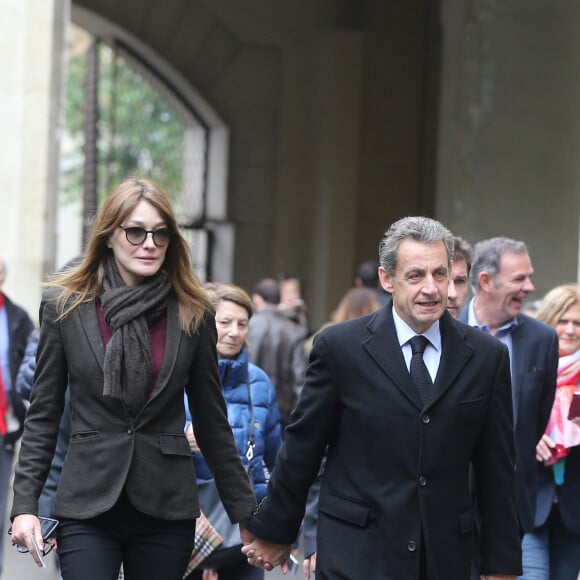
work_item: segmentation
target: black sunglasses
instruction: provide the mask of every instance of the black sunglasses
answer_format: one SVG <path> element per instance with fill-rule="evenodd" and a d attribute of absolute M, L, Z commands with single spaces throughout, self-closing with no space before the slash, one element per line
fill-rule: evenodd
<path fill-rule="evenodd" d="M 147 230 L 141 227 L 135 226 L 126 227 L 122 226 L 118 226 L 125 231 L 126 238 L 129 243 L 136 246 L 142 244 L 146 239 L 148 234 L 152 234 L 154 244 L 158 247 L 165 247 L 170 243 L 173 233 L 169 228 L 162 228 L 155 230 Z"/>

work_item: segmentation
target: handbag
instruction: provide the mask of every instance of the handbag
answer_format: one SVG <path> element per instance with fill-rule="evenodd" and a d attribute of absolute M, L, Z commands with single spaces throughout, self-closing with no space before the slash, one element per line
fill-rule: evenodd
<path fill-rule="evenodd" d="M 199 517 L 196 519 L 194 547 L 191 554 L 190 559 L 183 577 L 184 579 L 196 568 L 215 550 L 222 544 L 223 540 L 220 535 L 211 524 L 203 512 L 201 512 Z"/>
<path fill-rule="evenodd" d="M 231 566 L 245 559 L 241 552 L 242 544 L 238 524 L 232 524 L 220 498 L 214 478 L 198 484 L 198 497 L 201 510 L 205 515 L 211 525 L 222 538 L 222 542 L 219 548 L 213 550 L 207 557 L 203 559 L 201 568 L 218 570 L 222 568 Z M 253 484 L 250 467 L 254 455 L 255 439 L 255 421 L 249 379 L 247 381 L 250 412 L 250 424 L 246 457 L 248 461 L 245 467 L 251 482 Z"/>

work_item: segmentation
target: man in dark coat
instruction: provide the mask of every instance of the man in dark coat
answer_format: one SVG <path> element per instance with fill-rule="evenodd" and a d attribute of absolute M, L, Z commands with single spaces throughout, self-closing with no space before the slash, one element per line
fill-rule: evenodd
<path fill-rule="evenodd" d="M 522 306 L 535 289 L 531 279 L 534 271 L 528 249 L 524 242 L 504 237 L 496 237 L 478 242 L 474 248 L 474 258 L 470 275 L 470 282 L 475 296 L 461 314 L 459 319 L 492 335 L 507 346 L 510 354 L 515 446 L 516 452 L 516 492 L 519 522 L 522 534 L 533 531 L 536 507 L 537 473 L 536 446 L 544 433 L 551 410 L 555 392 L 558 361 L 558 339 L 553 328 L 522 313 Z"/>
<path fill-rule="evenodd" d="M 14 449 L 14 445 L 22 433 L 25 411 L 25 407 L 15 388 L 17 374 L 24 355 L 29 337 L 33 330 L 33 323 L 24 309 L 14 303 L 1 291 L 6 275 L 6 265 L 4 259 L 0 255 L 0 387 L 3 391 L 0 395 L 0 419 L 1 423 L 0 434 L 0 538 L 3 538 L 3 524 L 10 478 L 12 473 L 12 465 Z M 3 546 L 4 542 L 0 541 L 0 573 L 3 565 Z"/>
<path fill-rule="evenodd" d="M 255 312 L 249 323 L 248 342 L 249 346 L 248 355 L 250 361 L 264 370 L 274 384 L 280 415 L 281 423 L 283 430 L 288 424 L 304 380 L 306 361 L 303 343 L 306 336 L 304 328 L 288 319 L 279 308 L 280 297 L 279 284 L 275 279 L 267 278 L 259 281 L 253 289 L 252 296 Z"/>
<path fill-rule="evenodd" d="M 307 493 L 316 475 L 326 446 L 329 451 L 319 500 L 317 579 L 410 580 L 469 579 L 473 547 L 474 499 L 468 484 L 470 464 L 473 468 L 482 520 L 481 531 L 482 574 L 486 579 L 514 578 L 521 573 L 521 547 L 516 513 L 511 395 L 508 350 L 495 339 L 455 321 L 446 310 L 448 285 L 453 251 L 453 234 L 433 219 L 411 216 L 394 223 L 385 234 L 379 248 L 381 286 L 392 295 L 392 301 L 376 313 L 327 328 L 316 339 L 304 388 L 278 457 L 267 496 L 249 522 L 243 550 L 250 562 L 269 569 L 281 563 L 284 569 L 289 547 L 302 521 Z M 411 344 L 418 340 L 424 343 L 423 356 Z"/>

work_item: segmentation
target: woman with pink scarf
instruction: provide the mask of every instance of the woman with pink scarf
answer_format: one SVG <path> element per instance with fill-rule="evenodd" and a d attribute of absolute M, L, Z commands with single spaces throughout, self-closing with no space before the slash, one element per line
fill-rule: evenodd
<path fill-rule="evenodd" d="M 580 571 L 580 418 L 574 419 L 570 410 L 574 395 L 580 396 L 580 285 L 569 284 L 555 287 L 544 297 L 536 318 L 556 328 L 559 342 L 559 361 L 557 387 L 551 414 L 545 433 L 537 446 L 538 471 L 537 478 L 538 491 L 534 532 L 524 535 L 523 546 L 523 580 L 576 580 Z"/>

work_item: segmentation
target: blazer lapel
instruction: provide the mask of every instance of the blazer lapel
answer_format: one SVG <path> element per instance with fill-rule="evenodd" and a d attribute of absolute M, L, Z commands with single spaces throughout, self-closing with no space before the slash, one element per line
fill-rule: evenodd
<path fill-rule="evenodd" d="M 418 391 L 407 369 L 397 337 L 392 314 L 392 302 L 390 301 L 374 315 L 367 326 L 370 334 L 368 338 L 363 341 L 363 347 L 382 371 L 408 400 L 420 410 L 423 406 Z"/>
<path fill-rule="evenodd" d="M 174 368 L 178 353 L 182 335 L 179 323 L 178 303 L 176 297 L 172 294 L 170 294 L 167 305 L 167 320 L 166 339 L 162 365 L 156 382 L 150 397 L 148 403 L 156 397 L 168 383 Z"/>
<path fill-rule="evenodd" d="M 103 369 L 105 353 L 105 349 L 98 317 L 96 301 L 81 304 L 76 308 L 80 319 L 81 325 L 86 336 L 88 342 L 102 371 Z"/>
<path fill-rule="evenodd" d="M 440 328 L 442 340 L 442 353 L 438 371 L 434 384 L 432 394 L 427 401 L 427 407 L 432 405 L 445 394 L 473 354 L 473 349 L 466 343 L 465 338 L 466 334 L 464 329 L 446 312 L 440 320 Z"/>

